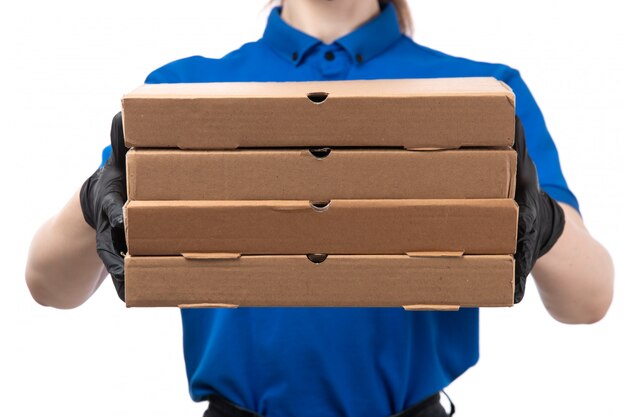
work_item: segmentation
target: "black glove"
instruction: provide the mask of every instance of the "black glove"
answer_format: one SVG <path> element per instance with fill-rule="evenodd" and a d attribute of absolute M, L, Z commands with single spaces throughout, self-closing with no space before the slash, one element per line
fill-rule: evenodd
<path fill-rule="evenodd" d="M 123 206 L 127 198 L 125 160 L 127 149 L 124 144 L 124 138 L 121 111 L 112 119 L 111 134 L 111 154 L 104 167 L 100 168 L 89 178 L 85 182 L 80 191 L 80 203 L 85 221 L 96 230 L 96 247 L 98 254 L 112 278 L 117 292 L 120 299 L 125 300 L 124 281 L 124 255 L 127 251 L 124 233 L 123 214 Z"/>
<path fill-rule="evenodd" d="M 535 264 L 536 260 L 550 250 L 563 232 L 565 221 L 564 212 L 557 202 L 540 189 L 535 165 L 527 153 L 525 134 L 521 121 L 516 116 L 515 142 L 513 147 L 517 152 L 517 178 L 515 199 L 519 206 L 518 234 L 515 271 L 515 294 L 514 299 L 515 303 L 519 303 L 524 295 L 526 279 Z"/>

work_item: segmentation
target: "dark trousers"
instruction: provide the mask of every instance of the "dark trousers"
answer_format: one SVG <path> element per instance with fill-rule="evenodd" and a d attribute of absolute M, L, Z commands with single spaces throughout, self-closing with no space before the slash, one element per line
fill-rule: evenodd
<path fill-rule="evenodd" d="M 451 402 L 451 411 L 450 415 L 440 403 L 440 394 L 438 393 L 421 402 L 398 413 L 390 417 L 448 417 L 454 415 L 454 406 Z M 264 417 L 258 414 L 234 404 L 221 396 L 214 395 L 209 397 L 209 407 L 205 412 L 203 417 Z M 366 417 L 378 417 L 376 416 L 363 416 Z"/>

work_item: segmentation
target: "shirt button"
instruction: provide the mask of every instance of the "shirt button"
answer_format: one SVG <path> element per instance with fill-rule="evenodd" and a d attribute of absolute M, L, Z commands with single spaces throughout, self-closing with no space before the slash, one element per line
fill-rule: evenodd
<path fill-rule="evenodd" d="M 298 54 L 297 52 L 293 52 L 292 56 L 292 60 L 295 61 L 298 59 Z"/>
<path fill-rule="evenodd" d="M 333 61 L 335 58 L 335 56 L 333 52 L 329 51 L 327 52 L 326 52 L 324 56 L 327 61 Z"/>
<path fill-rule="evenodd" d="M 363 61 L 363 56 L 359 53 L 360 54 L 356 54 L 356 58 L 357 62 L 362 63 Z"/>

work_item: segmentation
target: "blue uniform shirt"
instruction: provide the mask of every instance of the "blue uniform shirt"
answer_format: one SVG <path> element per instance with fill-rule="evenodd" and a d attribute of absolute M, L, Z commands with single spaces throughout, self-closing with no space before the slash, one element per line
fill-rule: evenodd
<path fill-rule="evenodd" d="M 462 309 L 458 312 L 408 312 L 400 308 L 239 308 L 235 309 L 182 309 L 185 360 L 191 396 L 197 402 L 216 392 L 242 406 L 268 417 L 341 417 L 389 416 L 404 409 L 445 387 L 478 361 L 478 309 Z M 542 188 L 554 198 L 578 209 L 576 198 L 569 190 L 560 168 L 557 152 L 537 104 L 517 71 L 505 65 L 478 62 L 450 56 L 417 44 L 400 32 L 395 7 L 389 4 L 377 17 L 331 44 L 326 44 L 291 27 L 282 20 L 279 6 L 272 10 L 263 36 L 218 59 L 195 56 L 175 61 L 156 70 L 147 77 L 146 83 L 160 83 L 238 81 L 280 81 L 493 76 L 508 84 L 516 95 L 517 112 L 525 126 L 528 150 L 537 167 Z"/>

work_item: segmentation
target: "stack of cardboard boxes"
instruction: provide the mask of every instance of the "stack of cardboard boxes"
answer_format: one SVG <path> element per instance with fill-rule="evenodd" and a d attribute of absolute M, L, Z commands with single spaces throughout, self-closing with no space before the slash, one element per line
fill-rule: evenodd
<path fill-rule="evenodd" d="M 514 270 L 518 209 L 514 200 L 516 155 L 511 148 L 514 136 L 514 95 L 507 86 L 492 78 L 456 78 L 313 82 L 172 84 L 143 86 L 123 98 L 123 113 L 127 155 L 128 201 L 124 209 L 128 254 L 126 260 L 126 302 L 128 306 L 401 306 L 410 309 L 454 309 L 465 306 L 507 306 L 513 304 Z"/>

